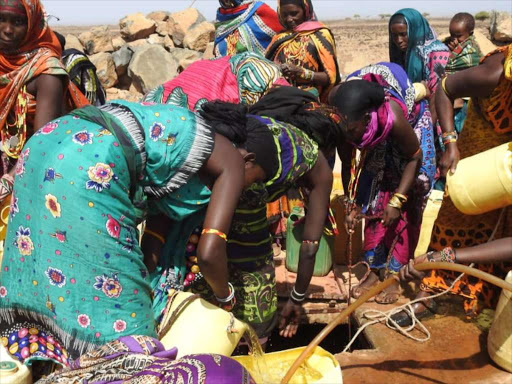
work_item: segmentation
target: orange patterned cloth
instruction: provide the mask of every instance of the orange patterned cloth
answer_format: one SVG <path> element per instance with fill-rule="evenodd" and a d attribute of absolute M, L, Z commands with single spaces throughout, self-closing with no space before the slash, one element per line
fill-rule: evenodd
<path fill-rule="evenodd" d="M 19 94 L 23 87 L 32 79 L 42 74 L 46 74 L 67 76 L 64 66 L 60 63 L 61 51 L 61 46 L 56 36 L 48 26 L 43 8 L 39 0 L 19 0 L 25 9 L 28 21 L 27 33 L 18 50 L 12 54 L 0 54 L 0 127 L 4 129 L 8 115 L 15 106 Z M 73 83 L 69 82 L 68 102 L 69 106 L 78 107 L 89 104 L 87 100 L 76 88 Z M 29 116 L 35 114 L 35 103 L 31 101 L 27 112 Z"/>
<path fill-rule="evenodd" d="M 469 103 L 467 117 L 458 141 L 461 158 L 465 158 L 487 150 L 508 142 L 512 140 L 512 45 L 498 49 L 484 58 L 500 52 L 505 55 L 504 72 L 498 85 L 488 98 L 472 98 Z M 435 250 L 439 251 L 446 247 L 460 248 L 469 247 L 485 243 L 489 240 L 494 230 L 496 230 L 494 238 L 498 239 L 512 235 L 512 207 L 496 210 L 479 215 L 465 215 L 458 211 L 449 198 L 445 198 L 434 227 L 430 247 Z M 481 280 L 466 276 L 453 288 L 451 293 L 460 295 L 466 298 L 465 305 L 466 315 L 471 316 L 476 315 L 480 305 L 493 306 L 497 291 Z M 434 271 L 422 281 L 421 289 L 427 291 L 438 291 L 446 289 L 450 286 L 455 274 L 444 271 Z M 498 276 L 505 277 L 505 272 L 510 269 L 510 264 L 503 265 L 477 265 L 478 268 Z"/>

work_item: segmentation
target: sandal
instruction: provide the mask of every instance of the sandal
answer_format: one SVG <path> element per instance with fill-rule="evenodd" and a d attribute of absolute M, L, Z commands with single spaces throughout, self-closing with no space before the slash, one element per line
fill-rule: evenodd
<path fill-rule="evenodd" d="M 424 301 L 423 303 L 426 309 L 418 313 L 414 313 L 417 320 L 433 317 L 436 313 L 437 315 L 438 305 L 434 300 L 430 299 L 431 300 Z M 398 325 L 402 327 L 406 327 L 412 325 L 412 319 L 407 312 L 401 311 L 391 316 L 391 317 Z"/>
<path fill-rule="evenodd" d="M 400 297 L 401 293 L 402 292 L 398 289 L 399 290 L 394 290 L 386 292 L 381 292 L 376 296 L 375 297 L 375 302 L 379 304 L 392 304 L 397 302 Z"/>

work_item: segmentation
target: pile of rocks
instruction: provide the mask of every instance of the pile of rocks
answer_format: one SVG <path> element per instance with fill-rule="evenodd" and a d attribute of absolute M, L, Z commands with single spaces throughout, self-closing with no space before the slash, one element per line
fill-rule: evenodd
<path fill-rule="evenodd" d="M 213 43 L 215 32 L 214 24 L 208 22 L 196 8 L 189 8 L 183 11 L 174 13 L 162 11 L 153 12 L 147 15 L 140 13 L 128 15 L 119 21 L 120 35 L 116 35 L 106 26 L 96 27 L 77 36 L 70 34 L 66 36 L 66 48 L 75 48 L 86 53 L 97 68 L 98 77 L 107 91 L 108 99 L 120 98 L 137 101 L 142 95 L 160 84 L 173 78 L 181 71 L 193 62 L 202 58 L 208 59 L 213 57 Z"/>
<path fill-rule="evenodd" d="M 508 43 L 512 42 L 512 15 L 507 12 L 498 12 L 494 11 L 491 13 L 490 28 L 490 33 L 493 40 L 499 43 Z"/>

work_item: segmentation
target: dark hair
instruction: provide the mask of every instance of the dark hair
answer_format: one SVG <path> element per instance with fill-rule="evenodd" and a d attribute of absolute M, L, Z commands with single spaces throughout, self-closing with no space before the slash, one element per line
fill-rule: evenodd
<path fill-rule="evenodd" d="M 304 8 L 304 4 L 303 0 L 281 0 L 280 2 L 280 6 L 288 5 L 290 4 L 295 5 L 301 8 Z"/>
<path fill-rule="evenodd" d="M 218 101 L 214 101 L 203 104 L 199 114 L 205 119 L 206 123 L 218 133 L 230 140 L 237 147 L 246 149 L 249 152 L 255 153 L 256 157 L 255 161 L 265 172 L 267 179 L 272 178 L 277 172 L 279 163 L 277 149 L 274 143 L 274 137 L 269 128 L 258 120 L 247 115 L 248 110 L 245 105 Z"/>
<path fill-rule="evenodd" d="M 475 26 L 475 20 L 473 16 L 469 13 L 465 12 L 461 12 L 454 15 L 450 22 L 462 23 L 466 26 L 465 27 L 468 32 L 473 33 Z"/>
<path fill-rule="evenodd" d="M 407 25 L 407 22 L 405 17 L 401 14 L 394 14 L 391 18 L 389 22 L 389 24 L 390 26 L 394 24 L 402 24 Z"/>
<path fill-rule="evenodd" d="M 66 41 L 65 37 L 61 34 L 59 32 L 53 31 L 59 41 L 60 45 L 61 45 L 63 51 L 65 49 Z"/>
<path fill-rule="evenodd" d="M 367 112 L 382 105 L 385 99 L 385 95 L 384 88 L 378 84 L 364 80 L 357 79 L 355 80 L 350 80 L 340 84 L 332 100 L 333 104 L 339 111 L 339 112 L 349 120 L 354 121 L 360 120 Z"/>

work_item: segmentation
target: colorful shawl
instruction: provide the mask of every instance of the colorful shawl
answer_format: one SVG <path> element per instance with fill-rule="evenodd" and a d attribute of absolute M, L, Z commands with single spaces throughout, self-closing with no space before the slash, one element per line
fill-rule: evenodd
<path fill-rule="evenodd" d="M 494 129 L 497 133 L 503 133 L 512 132 L 512 44 L 507 45 L 509 46 L 501 47 L 485 56 L 482 60 L 482 62 L 492 55 L 501 52 L 505 57 L 503 73 L 504 80 L 500 82 L 489 97 L 485 98 L 477 98 L 476 101 L 486 116 L 487 120 L 491 122 Z"/>
<path fill-rule="evenodd" d="M 265 55 L 268 59 L 278 63 L 290 63 L 317 72 L 324 72 L 328 74 L 330 82 L 328 86 L 324 87 L 317 86 L 321 101 L 326 101 L 328 94 L 332 87 L 340 81 L 339 67 L 336 56 L 336 46 L 334 37 L 331 31 L 322 23 L 316 21 L 316 16 L 312 5 L 311 0 L 303 0 L 303 7 L 305 15 L 305 21 L 292 31 L 283 31 L 274 37 L 268 47 Z M 307 90 L 313 88 L 310 86 L 300 86 L 300 88 Z M 285 25 L 282 19 L 281 24 Z M 277 6 L 280 7 L 280 1 Z"/>
<path fill-rule="evenodd" d="M 208 101 L 219 100 L 233 103 L 252 104 L 265 94 L 275 85 L 289 85 L 282 76 L 278 66 L 255 53 L 247 52 L 230 57 L 223 57 L 218 59 L 198 61 L 192 64 L 178 76 L 151 91 L 143 99 L 150 102 L 171 104 L 199 111 L 202 104 Z"/>
<path fill-rule="evenodd" d="M 217 57 L 236 54 L 247 51 L 263 54 L 274 36 L 281 29 L 277 13 L 262 1 L 246 0 L 234 0 L 228 2 L 221 0 L 221 6 L 217 11 L 216 34 L 214 48 L 214 52 Z"/>
<path fill-rule="evenodd" d="M 7 134 L 5 126 L 9 113 L 14 110 L 25 111 L 24 103 L 28 103 L 25 114 L 35 116 L 35 102 L 31 96 L 19 97 L 25 85 L 32 79 L 42 74 L 47 74 L 63 76 L 68 76 L 60 61 L 61 53 L 61 46 L 57 38 L 48 26 L 42 5 L 39 0 L 19 0 L 25 10 L 28 21 L 28 29 L 25 37 L 17 51 L 11 54 L 0 54 L 0 127 L 2 134 L 2 142 L 4 146 L 9 145 L 5 142 Z M 68 95 L 69 106 L 78 107 L 88 104 L 87 99 L 70 83 Z"/>
<path fill-rule="evenodd" d="M 416 9 L 406 8 L 398 11 L 392 16 L 401 15 L 405 18 L 407 24 L 408 42 L 407 50 L 405 54 L 396 46 L 392 40 L 391 31 L 391 24 L 389 24 L 389 49 L 390 61 L 401 65 L 404 69 L 412 82 L 419 82 L 423 80 L 429 80 L 431 76 L 431 71 L 436 68 L 430 68 L 429 64 L 431 52 L 448 52 L 448 48 L 438 40 L 435 32 L 431 27 L 428 22 Z"/>
<path fill-rule="evenodd" d="M 455 49 L 450 54 L 448 62 L 445 68 L 447 74 L 451 74 L 477 65 L 482 57 L 482 53 L 474 35 L 471 35 L 465 40 L 461 43 L 459 43 Z"/>
<path fill-rule="evenodd" d="M 186 383 L 223 384 L 254 384 L 254 381 L 248 372 L 236 361 L 227 357 L 213 354 L 191 355 L 176 359 L 178 350 L 175 348 L 168 350 L 156 339 L 145 336 L 126 336 L 105 345 L 80 357 L 69 366 L 42 379 L 37 382 L 41 384 L 60 383 L 69 383 L 84 384 L 91 383 L 114 384 L 124 382 L 163 384 Z"/>

